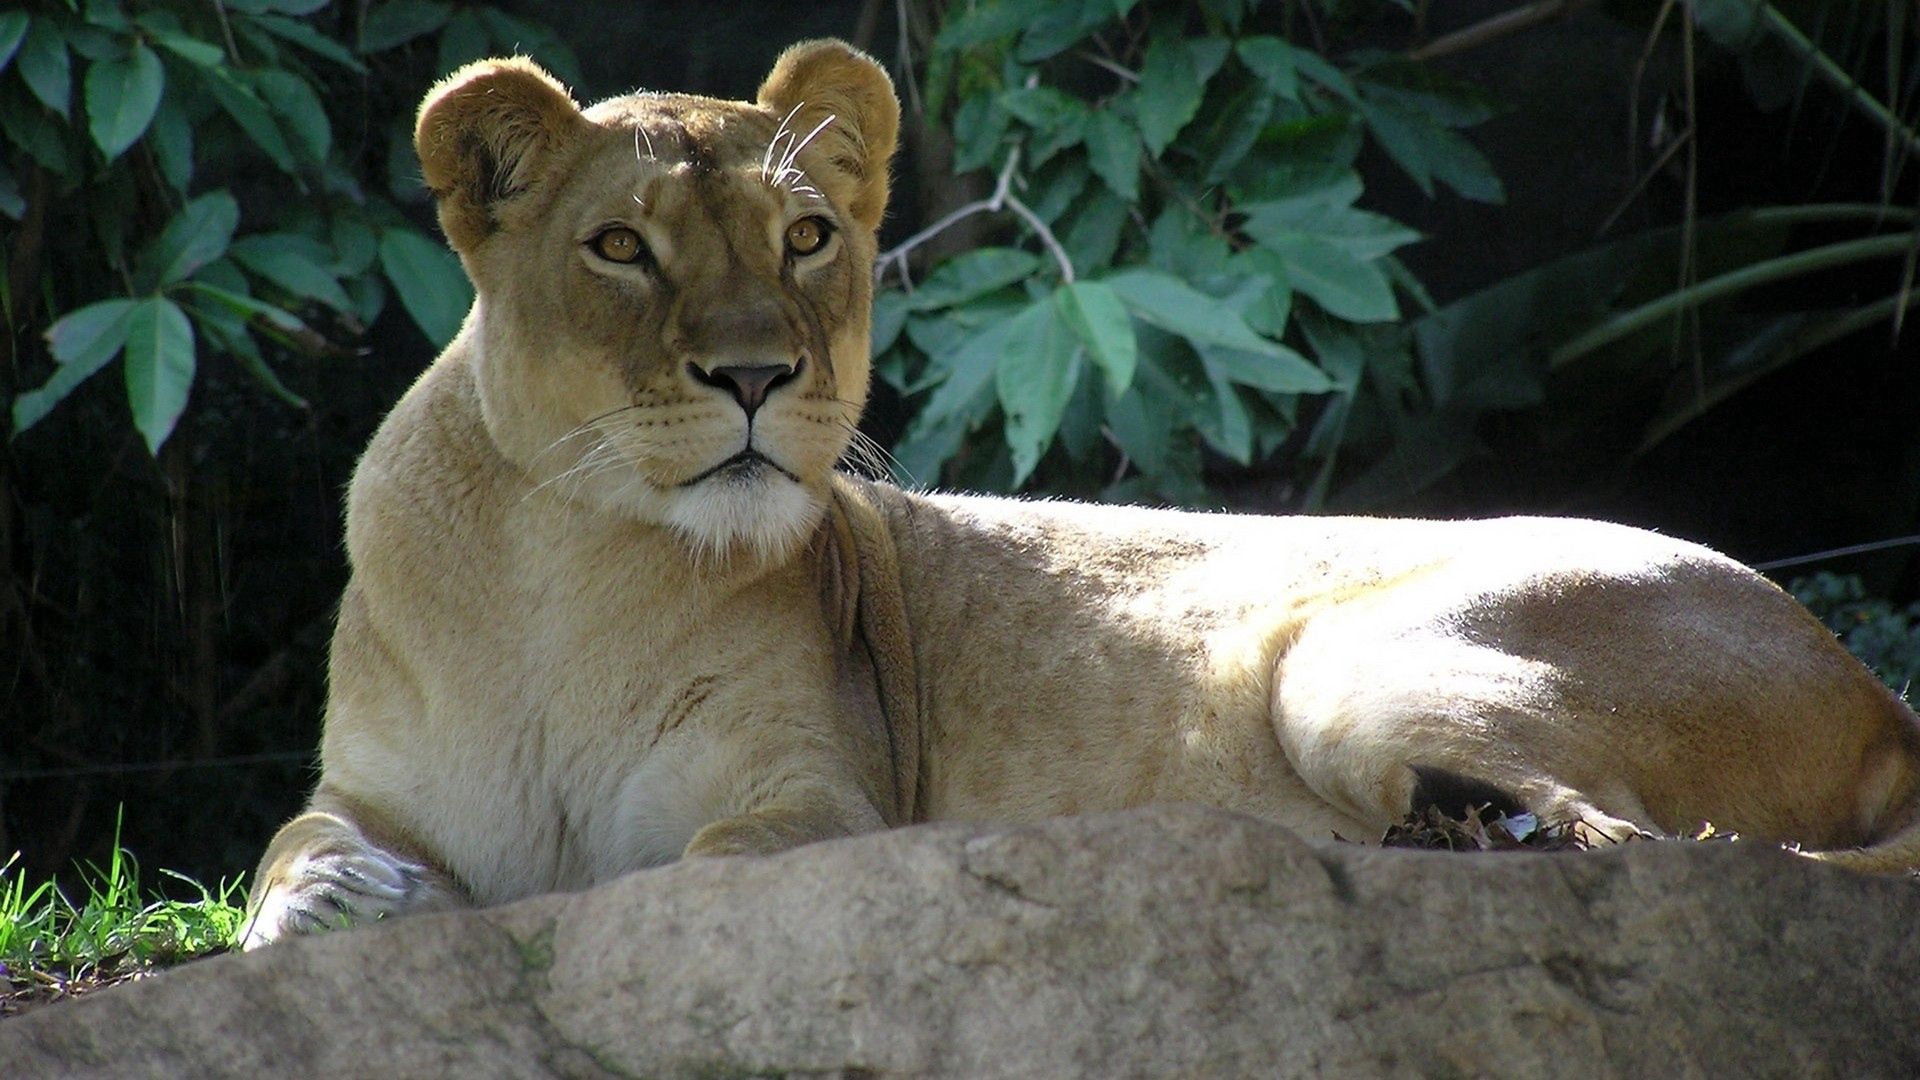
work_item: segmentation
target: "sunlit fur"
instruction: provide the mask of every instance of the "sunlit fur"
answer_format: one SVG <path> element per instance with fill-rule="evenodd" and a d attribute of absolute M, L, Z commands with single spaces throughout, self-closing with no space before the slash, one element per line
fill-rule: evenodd
<path fill-rule="evenodd" d="M 383 915 L 504 902 L 690 856 L 753 854 L 930 819 L 1013 821 L 1184 800 L 1256 814 L 1313 836 L 1371 840 L 1410 811 L 1427 775 L 1452 774 L 1600 837 L 1690 833 L 1705 823 L 1761 841 L 1799 842 L 1832 862 L 1880 871 L 1920 867 L 1920 721 L 1788 596 L 1753 572 L 1706 548 L 1622 526 L 1575 520 L 1430 521 L 1205 514 L 913 492 L 832 472 L 837 460 L 882 461 L 854 429 L 867 390 L 872 263 L 899 111 L 886 74 L 868 58 L 830 41 L 787 51 L 751 103 L 641 93 L 580 111 L 552 79 L 523 61 L 488 61 L 457 72 L 428 95 L 416 133 L 425 177 L 479 296 L 459 336 L 388 415 L 354 474 L 345 530 L 352 567 L 331 651 L 321 779 L 306 811 L 276 834 L 255 877 L 249 945 Z M 798 364 L 749 419 L 716 367 Z M 637 231 L 651 254 L 624 265 L 595 256 L 591 240 L 612 225 Z M 803 215 L 834 226 L 817 254 L 788 257 L 785 229 Z M 765 460 L 730 462 L 749 442 Z"/>

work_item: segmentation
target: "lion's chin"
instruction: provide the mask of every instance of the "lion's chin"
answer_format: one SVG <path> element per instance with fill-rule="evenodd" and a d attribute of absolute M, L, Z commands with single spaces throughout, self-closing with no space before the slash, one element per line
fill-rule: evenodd
<path fill-rule="evenodd" d="M 764 468 L 720 471 L 694 484 L 666 493 L 663 521 L 686 539 L 700 557 L 720 557 L 732 554 L 751 554 L 763 560 L 782 561 L 809 540 L 823 510 L 815 496 L 795 480 L 775 469 Z"/>

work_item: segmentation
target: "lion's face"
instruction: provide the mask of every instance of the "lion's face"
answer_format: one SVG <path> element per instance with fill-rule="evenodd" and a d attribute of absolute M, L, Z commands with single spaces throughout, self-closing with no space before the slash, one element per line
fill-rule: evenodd
<path fill-rule="evenodd" d="M 553 493 L 681 531 L 695 546 L 719 552 L 743 543 L 764 554 L 783 554 L 807 536 L 819 518 L 827 475 L 850 443 L 868 389 L 871 268 L 898 113 L 889 81 L 873 62 L 838 45 L 814 44 L 788 50 L 752 104 L 678 95 L 633 94 L 580 111 L 548 76 L 522 61 L 485 61 L 455 74 L 428 96 L 416 131 L 425 173 L 440 202 L 442 223 L 476 285 L 478 302 L 465 330 L 489 430 L 505 454 Z"/>

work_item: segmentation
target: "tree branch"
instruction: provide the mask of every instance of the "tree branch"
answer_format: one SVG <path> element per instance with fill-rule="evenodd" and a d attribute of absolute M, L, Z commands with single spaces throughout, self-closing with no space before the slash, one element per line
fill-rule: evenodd
<path fill-rule="evenodd" d="M 1570 15 L 1592 4 L 1595 0 L 1539 0 L 1533 3 L 1508 11 L 1434 40 L 1407 53 L 1409 59 L 1423 61 L 1467 51 L 1540 23 Z"/>
<path fill-rule="evenodd" d="M 1011 151 L 997 178 L 992 195 L 961 206 L 876 258 L 873 272 L 876 283 L 883 280 L 889 265 L 896 266 L 902 283 L 910 292 L 914 286 L 907 270 L 907 258 L 911 251 L 961 221 L 976 214 L 1011 210 L 1032 230 L 1056 261 L 1064 281 L 1070 282 L 1076 279 L 1072 264 L 1064 248 L 1045 222 L 1011 191 L 1020 151 L 1017 147 Z"/>

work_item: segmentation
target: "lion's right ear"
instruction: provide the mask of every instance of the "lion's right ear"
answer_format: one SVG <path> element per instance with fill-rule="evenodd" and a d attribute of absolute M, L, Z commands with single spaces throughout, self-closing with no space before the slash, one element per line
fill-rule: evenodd
<path fill-rule="evenodd" d="M 441 226 L 456 249 L 465 251 L 496 230 L 495 206 L 530 187 L 554 152 L 585 123 L 575 102 L 558 81 L 528 59 L 514 58 L 477 61 L 463 66 L 436 84 L 424 98 L 416 123 L 415 142 L 426 184 L 438 201 Z"/>

